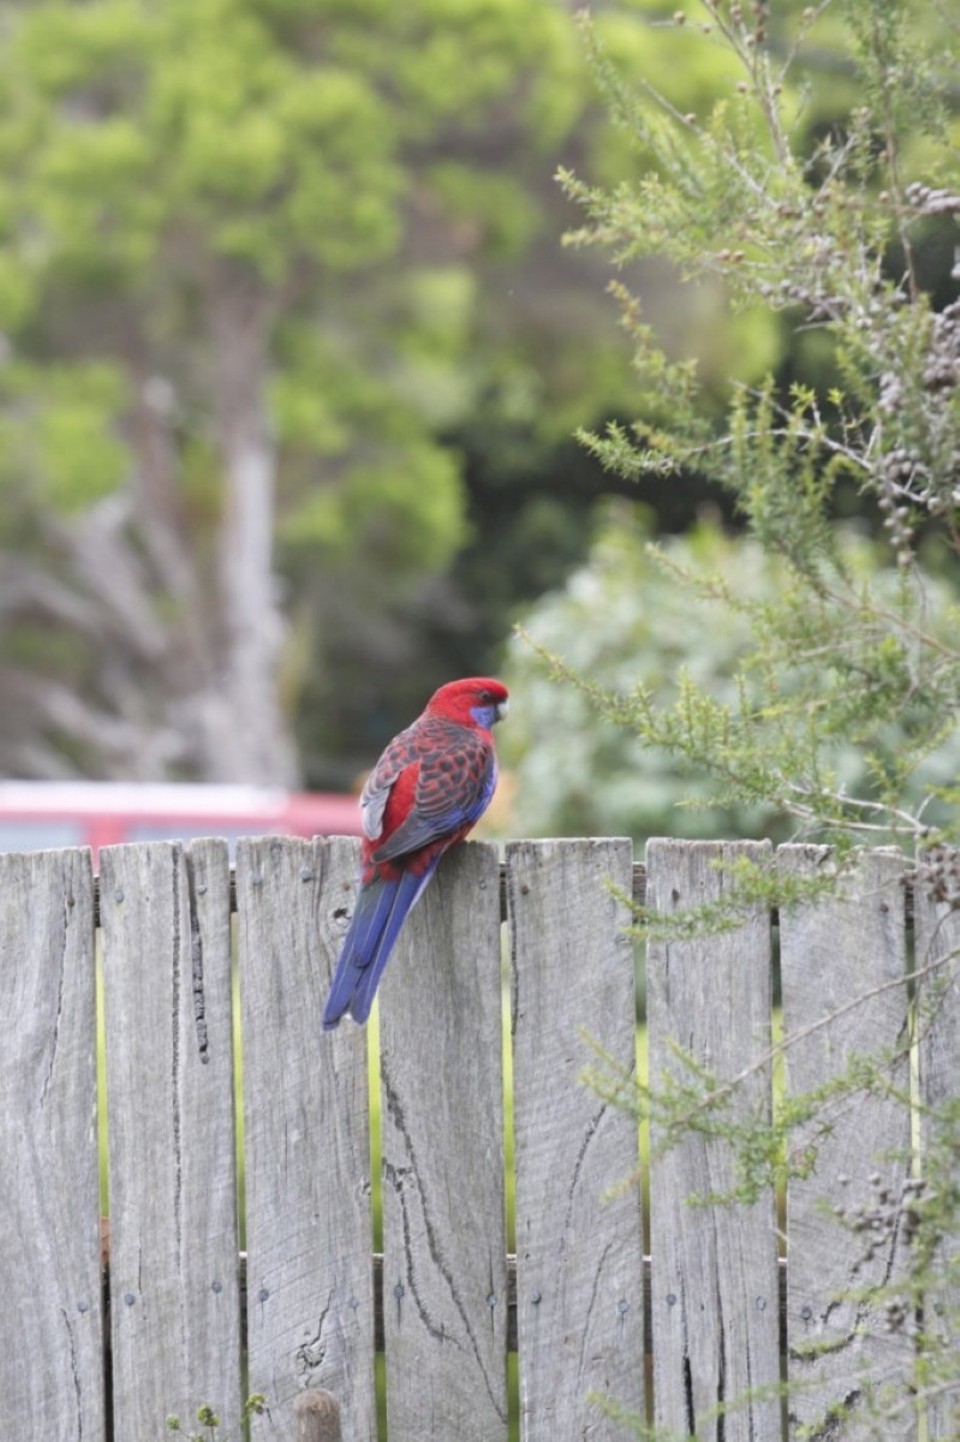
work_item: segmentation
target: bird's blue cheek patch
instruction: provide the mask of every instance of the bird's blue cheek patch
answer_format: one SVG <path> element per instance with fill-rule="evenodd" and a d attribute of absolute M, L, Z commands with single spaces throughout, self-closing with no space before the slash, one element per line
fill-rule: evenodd
<path fill-rule="evenodd" d="M 482 705 L 471 708 L 470 714 L 476 724 L 487 730 L 491 729 L 493 725 L 505 715 L 508 709 L 508 700 L 497 703 Z"/>

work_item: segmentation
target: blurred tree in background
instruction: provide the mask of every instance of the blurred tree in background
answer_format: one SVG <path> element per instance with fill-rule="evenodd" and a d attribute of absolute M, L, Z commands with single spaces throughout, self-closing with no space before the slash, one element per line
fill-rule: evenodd
<path fill-rule="evenodd" d="M 0 327 L 1 769 L 14 773 L 289 779 L 298 767 L 309 785 L 342 785 L 446 675 L 494 667 L 516 606 L 558 583 L 585 555 L 596 497 L 630 489 L 570 441 L 574 426 L 627 412 L 632 402 L 626 345 L 610 330 L 602 261 L 561 248 L 572 210 L 552 178 L 560 159 L 614 180 L 632 162 L 630 141 L 604 120 L 569 10 L 551 0 L 355 0 L 203 0 L 0 3 Z M 710 289 L 682 297 L 655 265 L 649 278 L 652 314 L 678 342 L 701 335 L 705 385 L 722 387 L 728 369 L 754 375 L 780 342 L 766 321 L 720 326 Z M 672 66 L 675 40 L 654 4 L 604 11 L 597 21 L 627 68 Z M 725 85 L 723 66 L 710 61 L 674 78 L 686 104 Z M 661 507 L 671 528 L 688 524 L 694 474 Z"/>
<path fill-rule="evenodd" d="M 615 186 L 637 169 L 637 134 L 606 119 L 570 9 L 554 0 L 172 0 L 159 7 L 142 0 L 0 0 L 0 559 L 0 770 L 22 775 L 189 776 L 345 785 L 443 678 L 497 667 L 511 619 L 585 560 L 600 496 L 644 498 L 659 530 L 684 531 L 710 494 L 707 477 L 685 464 L 666 487 L 606 470 L 570 437 L 575 428 L 638 412 L 627 339 L 612 328 L 604 258 L 560 244 L 576 212 L 552 177 L 559 163 Z M 680 287 L 675 266 L 656 256 L 625 262 L 626 275 L 671 353 L 697 352 L 705 409 L 721 409 L 731 379 L 807 380 L 829 362 L 817 340 L 759 305 L 730 316 L 719 271 Z M 736 92 L 737 70 L 720 46 L 685 47 L 670 6 L 598 6 L 596 28 L 623 77 L 655 77 L 678 112 L 702 115 Z M 795 103 L 810 150 L 855 98 L 855 82 L 828 17 L 807 49 Z M 947 232 L 932 225 L 914 253 L 921 273 L 949 273 Z M 771 45 L 786 45 L 800 4 L 785 4 L 771 23 Z M 638 405 L 655 421 L 660 398 L 641 393 Z"/>
<path fill-rule="evenodd" d="M 633 694 L 654 707 L 669 709 L 686 686 L 702 689 L 719 705 L 738 711 L 744 667 L 748 668 L 754 642 L 753 615 L 787 603 L 789 590 L 780 558 L 765 552 L 755 536 L 727 531 L 714 520 L 700 519 L 683 534 L 654 545 L 643 509 L 621 503 L 607 510 L 586 562 L 524 612 L 524 632 L 511 643 L 504 674 L 517 700 L 499 747 L 511 771 L 515 812 L 526 835 L 629 835 L 641 842 L 651 835 L 790 839 L 795 825 L 773 799 L 725 797 L 709 767 L 686 760 L 679 749 L 640 744 L 625 715 L 604 719 L 589 691 L 553 680 L 529 638 L 609 697 L 620 697 L 626 714 Z M 851 578 L 897 606 L 899 583 L 879 538 L 871 537 L 862 523 L 838 522 L 837 544 Z M 834 761 L 843 788 L 853 796 L 872 786 L 867 761 L 852 730 L 835 748 Z M 931 757 L 924 773 L 925 784 L 949 787 L 960 772 L 960 737 L 955 735 Z M 948 616 L 958 588 L 935 572 L 927 578 L 927 605 L 933 613 Z M 909 748 L 910 728 L 903 716 L 891 715 L 884 737 L 884 752 L 889 758 Z M 932 824 L 940 813 L 936 806 L 925 813 Z"/>
<path fill-rule="evenodd" d="M 332 709 L 334 736 L 305 734 L 308 750 L 342 745 L 350 723 L 397 676 L 417 671 L 416 627 L 438 603 L 430 588 L 468 533 L 461 458 L 442 433 L 464 420 L 480 383 L 519 390 L 536 367 L 530 354 L 473 354 L 480 301 L 474 258 L 508 261 L 526 252 L 541 217 L 524 184 L 523 164 L 550 172 L 549 155 L 584 109 L 588 89 L 567 15 L 547 0 L 464 0 L 460 3 L 311 0 L 95 0 L 81 4 L 3 5 L 4 52 L 0 67 L 0 322 L 5 338 L 0 384 L 0 475 L 3 551 L 0 765 L 17 773 L 159 774 L 283 781 L 295 775 L 293 728 L 305 700 Z"/>

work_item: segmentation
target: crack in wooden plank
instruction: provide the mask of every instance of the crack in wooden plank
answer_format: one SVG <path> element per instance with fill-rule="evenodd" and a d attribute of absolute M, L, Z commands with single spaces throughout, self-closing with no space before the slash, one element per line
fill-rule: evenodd
<path fill-rule="evenodd" d="M 196 864 L 191 857 L 187 864 L 187 869 L 192 976 L 194 1021 L 201 1064 L 209 1063 L 209 1038 L 206 1016 L 203 937 L 198 908 L 198 883 L 205 891 L 206 883 L 196 875 Z"/>
<path fill-rule="evenodd" d="M 406 1123 L 402 1105 L 390 1081 L 388 1062 L 381 1056 L 381 1082 L 386 1100 L 388 1113 L 401 1136 L 412 1165 L 402 1178 L 385 1160 L 384 1175 L 391 1184 L 400 1203 L 403 1226 L 407 1282 L 424 1324 L 436 1339 L 451 1342 L 462 1350 L 462 1342 L 447 1333 L 442 1322 L 439 1328 L 430 1318 L 419 1292 L 413 1270 L 413 1252 L 404 1183 L 407 1175 L 411 1176 L 420 1199 L 421 1211 L 430 1257 L 446 1285 L 452 1302 L 460 1318 L 488 1396 L 496 1414 L 501 1421 L 507 1422 L 507 1415 L 498 1399 L 483 1359 L 478 1339 L 474 1332 L 469 1313 L 442 1253 L 418 1165 L 415 1148 Z"/>
<path fill-rule="evenodd" d="M 62 911 L 62 925 L 60 935 L 57 1000 L 50 1048 L 49 1061 L 41 1090 L 40 1105 L 45 1105 L 57 1059 L 63 1003 L 69 923 L 69 909 L 70 901 L 65 899 Z"/>

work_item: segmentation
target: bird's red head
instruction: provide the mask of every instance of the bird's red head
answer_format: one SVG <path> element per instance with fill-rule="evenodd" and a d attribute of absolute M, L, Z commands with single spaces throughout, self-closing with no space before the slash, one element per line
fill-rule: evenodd
<path fill-rule="evenodd" d="M 464 725 L 476 724 L 487 729 L 503 718 L 508 708 L 509 694 L 506 687 L 497 679 L 486 677 L 473 677 L 450 682 L 438 689 L 431 698 L 426 709 L 427 714 L 440 715 Z"/>

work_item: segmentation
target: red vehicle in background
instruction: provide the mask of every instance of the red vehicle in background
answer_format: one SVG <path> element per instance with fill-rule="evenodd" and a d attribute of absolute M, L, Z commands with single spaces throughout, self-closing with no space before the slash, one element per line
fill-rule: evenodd
<path fill-rule="evenodd" d="M 330 793 L 299 793 L 249 786 L 161 783 L 0 781 L 0 851 L 28 851 L 79 846 L 92 847 L 95 865 L 100 847 L 119 843 L 155 840 L 187 840 L 203 837 L 227 838 L 233 852 L 238 837 L 268 834 L 299 835 L 361 835 L 360 814 L 356 797 Z"/>

